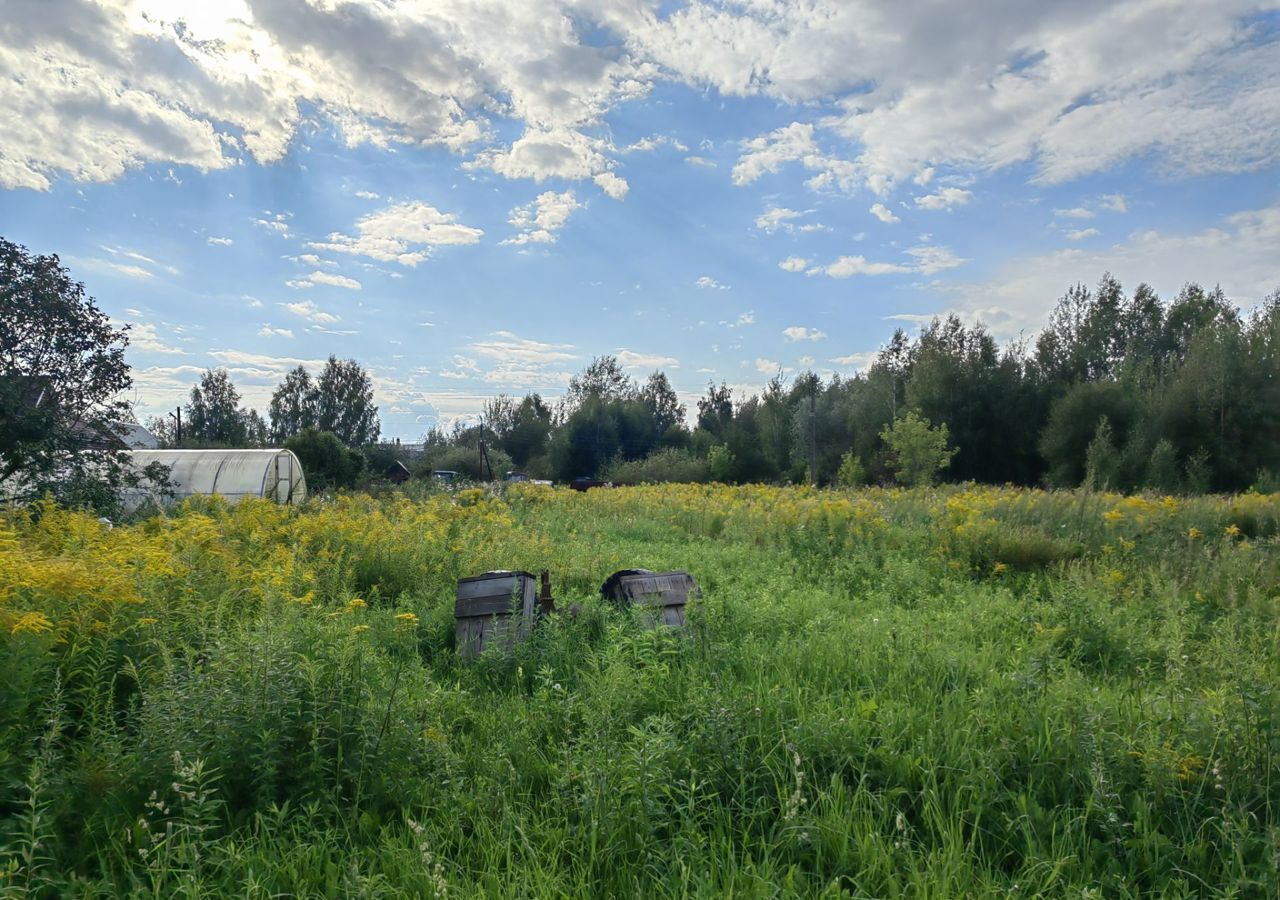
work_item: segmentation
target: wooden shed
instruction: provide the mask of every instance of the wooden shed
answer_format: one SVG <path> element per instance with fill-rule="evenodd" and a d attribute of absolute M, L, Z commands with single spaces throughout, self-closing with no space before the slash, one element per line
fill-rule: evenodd
<path fill-rule="evenodd" d="M 686 621 L 685 607 L 689 599 L 701 597 L 701 590 L 693 576 L 684 571 L 656 572 L 640 569 L 616 571 L 601 587 L 601 594 L 605 599 L 619 604 L 645 608 L 651 611 L 649 625 L 654 628 L 659 624 L 674 627 L 683 627 Z"/>
<path fill-rule="evenodd" d="M 456 589 L 455 615 L 456 621 L 455 644 L 458 653 L 465 657 L 477 656 L 490 646 L 497 644 L 508 649 L 527 638 L 533 625 L 537 598 L 537 581 L 533 574 L 522 571 L 495 571 L 459 580 Z"/>

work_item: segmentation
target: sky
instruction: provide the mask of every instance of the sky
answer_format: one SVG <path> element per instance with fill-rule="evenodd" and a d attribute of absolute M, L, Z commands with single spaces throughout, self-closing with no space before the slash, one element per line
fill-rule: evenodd
<path fill-rule="evenodd" d="M 1218 286 L 1245 309 L 1280 287 L 1280 0 L 965 0 L 359 0 L 0 0 L 0 235 L 40 253 L 56 253 L 114 320 L 131 324 L 132 399 L 140 419 L 177 407 L 206 367 L 226 367 L 249 405 L 265 411 L 272 389 L 294 365 L 317 370 L 330 354 L 358 360 L 371 373 L 385 437 L 414 441 L 430 428 L 475 416 L 495 393 L 557 395 L 596 355 L 613 354 L 638 380 L 661 368 L 691 408 L 709 381 L 729 383 L 741 398 L 778 373 L 856 374 L 894 332 L 954 312 L 1005 341 L 1033 336 L 1067 287 L 1112 273 L 1129 289 L 1146 280 L 1167 299 L 1189 281 Z"/>

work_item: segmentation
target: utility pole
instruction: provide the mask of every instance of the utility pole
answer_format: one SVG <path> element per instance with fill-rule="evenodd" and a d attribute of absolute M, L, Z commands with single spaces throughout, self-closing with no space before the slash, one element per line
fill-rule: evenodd
<path fill-rule="evenodd" d="M 176 427 L 175 446 L 180 446 L 182 441 L 182 431 L 181 408 L 180 406 L 176 408 L 176 412 L 169 416 L 176 418 Z"/>

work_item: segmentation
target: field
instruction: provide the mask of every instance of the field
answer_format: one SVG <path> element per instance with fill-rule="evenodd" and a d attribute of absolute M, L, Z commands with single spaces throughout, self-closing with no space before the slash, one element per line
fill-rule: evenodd
<path fill-rule="evenodd" d="M 109 529 L 91 517 L 47 506 L 0 520 L 0 896 L 430 897 L 434 896 L 1275 897 L 1280 848 L 1280 495 L 1180 499 L 984 488 L 838 493 L 795 488 L 671 486 L 579 493 L 535 487 L 507 491 L 341 497 L 292 510 L 261 503 L 190 503 L 172 516 Z M 546 620 L 515 655 L 462 664 L 452 650 L 454 580 L 494 568 L 550 569 L 558 604 L 581 609 Z M 683 634 L 648 631 L 595 597 L 603 578 L 620 567 L 687 568 L 705 590 Z"/>

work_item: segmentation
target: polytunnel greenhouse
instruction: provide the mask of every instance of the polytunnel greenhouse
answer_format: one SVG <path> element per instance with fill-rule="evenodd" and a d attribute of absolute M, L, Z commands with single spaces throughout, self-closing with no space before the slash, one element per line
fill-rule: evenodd
<path fill-rule="evenodd" d="M 282 504 L 297 504 L 306 499 L 306 483 L 302 465 L 294 453 L 284 449 L 212 449 L 208 450 L 137 450 L 129 452 L 133 465 L 139 472 L 154 463 L 169 467 L 170 489 L 163 498 L 156 491 L 139 489 L 126 496 L 126 505 L 137 506 L 149 498 L 179 502 L 191 496 L 219 494 L 232 503 L 251 497 L 270 499 Z"/>

